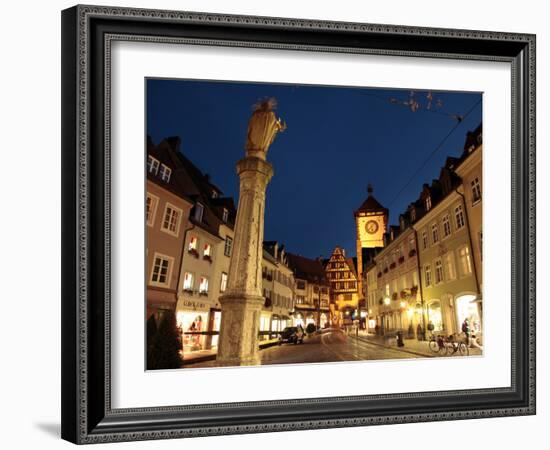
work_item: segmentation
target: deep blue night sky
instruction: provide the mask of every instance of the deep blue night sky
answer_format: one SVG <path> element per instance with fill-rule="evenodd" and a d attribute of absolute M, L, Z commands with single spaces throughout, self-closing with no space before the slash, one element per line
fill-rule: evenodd
<path fill-rule="evenodd" d="M 481 93 L 433 92 L 434 100 L 431 109 L 427 110 L 426 92 L 416 91 L 415 98 L 425 107 L 415 112 L 390 100 L 408 101 L 411 91 L 295 85 L 148 79 L 147 84 L 147 132 L 156 144 L 168 136 L 181 136 L 182 152 L 204 172 L 210 174 L 213 182 L 228 196 L 238 197 L 238 181 L 234 165 L 243 155 L 248 121 L 255 101 L 265 97 L 275 97 L 278 102 L 277 114 L 287 122 L 287 130 L 277 136 L 268 153 L 268 160 L 273 164 L 275 173 L 267 189 L 265 225 L 265 239 L 284 243 L 288 251 L 310 257 L 329 256 L 336 245 L 343 246 L 349 256 L 355 256 L 355 230 L 353 213 L 367 196 L 366 186 L 370 182 L 374 187 L 374 196 L 390 210 L 390 224 L 396 224 L 398 216 L 410 202 L 418 198 L 422 184 L 436 178 L 447 155 L 458 156 L 462 151 L 467 131 L 475 129 L 482 119 Z M 457 123 L 452 114 L 463 115 L 470 112 L 404 191 L 396 198 L 397 194 Z M 441 106 L 436 106 L 436 99 L 441 99 Z"/>

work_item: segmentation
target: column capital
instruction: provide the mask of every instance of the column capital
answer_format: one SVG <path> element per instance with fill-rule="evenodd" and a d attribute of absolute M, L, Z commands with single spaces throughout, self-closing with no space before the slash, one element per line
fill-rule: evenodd
<path fill-rule="evenodd" d="M 256 157 L 248 156 L 238 161 L 236 166 L 238 177 L 246 176 L 246 172 L 259 173 L 264 175 L 269 182 L 274 173 L 271 163 Z"/>

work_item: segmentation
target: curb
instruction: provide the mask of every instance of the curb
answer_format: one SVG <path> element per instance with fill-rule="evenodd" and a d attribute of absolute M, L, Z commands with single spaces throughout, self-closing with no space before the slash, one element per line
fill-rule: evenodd
<path fill-rule="evenodd" d="M 435 355 L 431 354 L 418 352 L 413 350 L 407 350 L 397 347 L 389 346 L 371 341 L 362 337 L 360 337 L 350 336 L 352 337 L 367 343 L 381 347 L 399 351 L 423 357 L 435 357 Z"/>

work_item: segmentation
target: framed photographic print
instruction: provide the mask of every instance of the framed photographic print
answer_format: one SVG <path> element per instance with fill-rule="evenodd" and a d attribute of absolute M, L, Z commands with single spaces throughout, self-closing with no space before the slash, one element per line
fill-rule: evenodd
<path fill-rule="evenodd" d="M 535 414 L 535 35 L 89 6 L 76 6 L 62 12 L 63 153 L 62 437 L 77 444 Z"/>

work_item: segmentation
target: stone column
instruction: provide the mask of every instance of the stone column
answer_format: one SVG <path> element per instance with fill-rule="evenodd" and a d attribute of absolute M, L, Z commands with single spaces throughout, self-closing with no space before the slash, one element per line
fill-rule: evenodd
<path fill-rule="evenodd" d="M 262 294 L 262 269 L 264 225 L 265 193 L 267 185 L 274 173 L 271 164 L 257 157 L 247 157 L 237 162 L 237 172 L 240 178 L 240 192 L 233 247 L 227 288 L 226 292 L 219 300 L 222 306 L 222 316 L 217 361 L 220 366 L 259 365 L 258 346 L 258 337 L 260 314 L 265 300 Z"/>
<path fill-rule="evenodd" d="M 246 148 L 246 157 L 237 162 L 237 173 L 240 179 L 240 190 L 233 245 L 228 281 L 226 292 L 219 300 L 222 307 L 222 312 L 217 360 L 217 366 L 228 366 L 256 365 L 260 363 L 258 335 L 261 310 L 265 300 L 262 294 L 262 272 L 265 196 L 267 186 L 273 174 L 272 165 L 266 161 L 267 151 L 277 133 L 285 129 L 285 125 L 275 115 L 273 111 L 276 104 L 273 98 L 257 103 L 249 124 Z"/>

